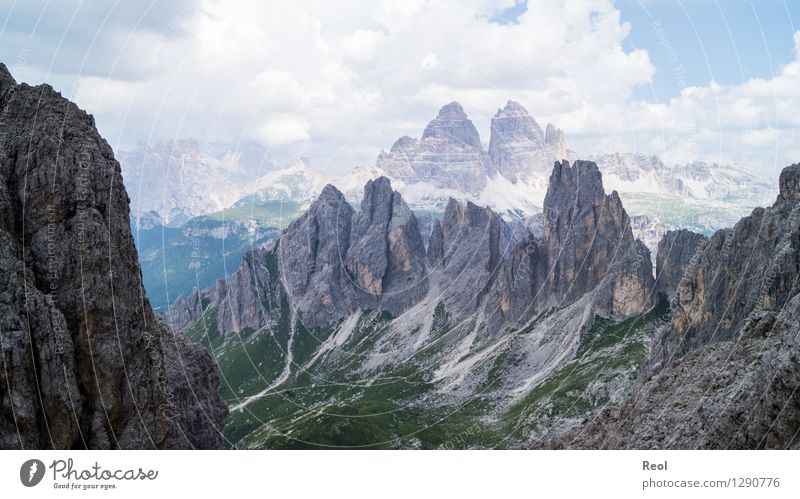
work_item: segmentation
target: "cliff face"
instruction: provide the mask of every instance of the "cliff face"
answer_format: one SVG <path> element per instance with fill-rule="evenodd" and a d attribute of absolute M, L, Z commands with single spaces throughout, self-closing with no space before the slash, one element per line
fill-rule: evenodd
<path fill-rule="evenodd" d="M 656 270 L 656 283 L 657 291 L 671 297 L 678 287 L 685 272 L 692 263 L 693 258 L 697 251 L 708 240 L 705 236 L 684 229 L 675 231 L 668 231 L 658 243 Z"/>
<path fill-rule="evenodd" d="M 545 201 L 544 223 L 542 244 L 547 256 L 548 273 L 545 284 L 550 305 L 563 306 L 573 303 L 587 292 L 597 290 L 597 303 L 607 312 L 618 315 L 626 315 L 646 309 L 652 302 L 653 279 L 649 251 L 633 237 L 629 219 L 616 192 L 606 195 L 599 170 L 593 162 L 577 161 L 571 166 L 565 160 L 554 167 Z"/>
<path fill-rule="evenodd" d="M 623 448 L 800 448 L 800 363 L 798 358 L 800 331 L 800 296 L 798 292 L 800 259 L 800 166 L 794 165 L 783 170 L 780 179 L 780 195 L 770 208 L 758 208 L 730 229 L 719 231 L 698 249 L 679 284 L 671 305 L 671 320 L 661 330 L 635 389 L 620 407 L 606 409 L 557 442 L 558 446 Z"/>
<path fill-rule="evenodd" d="M 407 206 L 398 192 L 393 191 L 387 178 L 381 177 L 366 184 L 360 210 L 353 218 L 346 260 L 346 267 L 354 279 L 353 302 L 360 308 L 373 308 L 381 307 L 396 315 L 422 299 L 428 291 L 426 271 L 426 254 L 416 217 Z"/>
<path fill-rule="evenodd" d="M 143 291 L 139 263 L 131 236 L 128 200 L 113 152 L 94 127 L 93 118 L 47 86 L 17 85 L 4 66 L 0 64 L 0 287 L 0 330 L 4 370 L 0 371 L 0 448 L 217 448 L 223 445 L 222 429 L 228 410 L 217 392 L 219 383 L 215 364 L 208 354 L 168 328 L 153 312 Z"/>

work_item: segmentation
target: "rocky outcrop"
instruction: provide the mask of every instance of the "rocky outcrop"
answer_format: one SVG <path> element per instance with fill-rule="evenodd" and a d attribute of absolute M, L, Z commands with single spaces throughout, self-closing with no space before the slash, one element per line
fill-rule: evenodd
<path fill-rule="evenodd" d="M 545 176 L 550 170 L 553 163 L 567 158 L 566 145 L 563 132 L 548 124 L 545 133 L 524 107 L 514 101 L 508 101 L 505 107 L 497 111 L 491 122 L 491 134 L 488 151 L 493 169 L 514 183 L 519 180 L 528 181 Z"/>
<path fill-rule="evenodd" d="M 289 225 L 279 238 L 278 253 L 279 260 L 278 269 L 292 308 L 301 312 L 305 323 L 310 327 L 327 323 L 345 316 L 353 307 L 343 289 L 350 285 L 350 278 L 345 267 L 346 258 L 350 243 L 351 221 L 355 212 L 335 186 L 327 185 L 306 213 Z"/>
<path fill-rule="evenodd" d="M 382 151 L 377 160 L 377 167 L 383 171 L 390 177 L 407 183 L 426 182 L 439 188 L 445 188 L 464 193 L 476 193 L 485 187 L 487 176 L 490 173 L 488 159 L 483 149 L 477 130 L 468 118 L 460 104 L 453 102 L 441 108 L 436 118 L 427 125 L 420 140 L 403 137 L 396 142 L 388 153 Z"/>
<path fill-rule="evenodd" d="M 332 324 L 357 310 L 380 309 L 396 315 L 420 301 L 428 293 L 427 256 L 416 217 L 384 176 L 367 182 L 359 212 L 355 212 L 338 189 L 328 184 L 305 214 L 290 224 L 276 242 L 248 253 L 226 284 L 200 293 L 202 305 L 201 312 L 217 307 L 217 329 L 222 334 L 261 327 L 276 322 L 284 300 L 307 328 L 314 328 Z M 181 298 L 171 306 L 170 315 L 179 324 L 195 309 L 194 292 L 188 300 Z M 441 225 L 437 220 L 433 225 L 437 233 L 431 236 L 433 248 L 441 247 Z"/>
<path fill-rule="evenodd" d="M 435 220 L 432 225 L 427 250 L 427 256 L 430 263 L 433 266 L 440 264 L 444 256 L 444 242 L 443 229 L 440 220 Z"/>
<path fill-rule="evenodd" d="M 425 129 L 422 136 L 422 141 L 431 140 L 435 140 L 450 143 L 459 143 L 474 149 L 482 149 L 479 135 L 473 124 L 468 118 L 461 105 L 456 102 L 451 102 L 440 109 L 437 117 L 428 124 Z"/>
<path fill-rule="evenodd" d="M 366 183 L 364 195 L 359 212 L 353 216 L 349 243 L 346 260 L 346 267 L 355 284 L 353 303 L 363 309 L 383 308 L 393 314 L 398 314 L 423 298 L 428 290 L 425 261 L 426 255 L 416 217 L 407 206 L 399 193 L 392 190 L 389 180 L 384 176 Z"/>
<path fill-rule="evenodd" d="M 557 161 L 561 160 L 568 159 L 569 153 L 566 144 L 566 140 L 564 132 L 561 129 L 557 128 L 552 124 L 547 124 L 545 134 L 545 145 L 551 150 Z"/>
<path fill-rule="evenodd" d="M 442 273 L 443 285 L 447 292 L 442 294 L 442 300 L 453 310 L 461 312 L 472 312 L 480 302 L 483 296 L 491 285 L 497 269 L 501 262 L 500 245 L 500 225 L 498 217 L 491 209 L 480 207 L 470 202 L 464 205 L 451 198 L 446 208 L 442 223 L 443 245 Z"/>
<path fill-rule="evenodd" d="M 595 163 L 578 161 L 572 167 L 566 161 L 555 164 L 550 180 L 542 223 L 542 236 L 536 238 L 531 232 L 512 249 L 504 260 L 487 303 L 486 312 L 493 330 L 518 327 L 537 313 L 553 307 L 562 309 L 589 294 L 595 312 L 602 315 L 622 317 L 645 311 L 653 304 L 653 276 L 649 251 L 642 242 L 633 238 L 629 219 L 616 193 L 605 195 L 600 174 Z"/>
<path fill-rule="evenodd" d="M 800 296 L 798 292 L 800 269 L 800 168 L 795 165 L 783 170 L 780 180 L 780 194 L 772 207 L 756 209 L 731 229 L 719 231 L 698 249 L 678 286 L 671 304 L 672 314 L 669 322 L 661 331 L 634 390 L 619 407 L 606 408 L 554 442 L 559 447 L 619 448 L 785 448 L 800 448 L 800 364 L 798 360 L 798 340 L 800 336 Z"/>
<path fill-rule="evenodd" d="M 685 274 L 671 303 L 672 312 L 671 327 L 673 333 L 664 343 L 664 355 L 668 357 L 708 343 L 733 339 L 743 327 L 751 321 L 754 311 L 766 310 L 777 311 L 797 292 L 797 277 L 800 266 L 800 212 L 797 201 L 797 186 L 800 170 L 794 165 L 781 173 L 780 194 L 772 207 L 755 209 L 751 215 L 742 219 L 731 229 L 717 231 L 699 253 L 690 272 Z"/>
<path fill-rule="evenodd" d="M 541 237 L 534 236 L 522 221 L 509 225 L 490 209 L 450 199 L 441 222 L 429 217 L 425 222 L 428 244 L 426 250 L 417 219 L 385 177 L 367 182 L 359 212 L 354 212 L 337 189 L 328 185 L 306 214 L 288 227 L 273 252 L 277 254 L 277 270 L 293 310 L 300 314 L 307 328 L 332 324 L 359 310 L 384 310 L 396 316 L 428 297 L 433 272 L 438 300 L 455 316 L 481 311 L 491 320 L 491 330 L 500 332 L 550 307 L 563 308 L 590 292 L 595 312 L 619 318 L 646 310 L 653 302 L 653 281 L 649 250 L 633 237 L 628 218 L 616 193 L 606 196 L 600 175 L 594 163 L 578 162 L 572 167 L 566 162 L 555 164 L 548 193 L 549 209 L 537 227 L 541 227 Z M 232 309 L 238 303 L 246 303 L 235 315 L 244 321 L 223 320 L 228 312 L 218 314 L 221 333 L 268 324 L 270 316 L 258 311 L 257 291 L 239 291 L 244 298 L 230 299 L 224 309 Z M 270 280 L 268 272 L 240 272 L 227 293 Z"/>
<path fill-rule="evenodd" d="M 244 257 L 239 267 L 225 286 L 225 293 L 219 298 L 210 296 L 206 308 L 218 305 L 217 328 L 219 332 L 241 331 L 248 328 L 256 329 L 269 322 L 269 318 L 273 316 L 272 312 L 279 310 L 280 291 L 274 284 L 278 278 L 275 268 L 271 271 L 266 263 L 268 252 L 273 251 L 274 245 L 270 245 L 266 248 L 260 248 L 247 253 Z"/>
<path fill-rule="evenodd" d="M 181 332 L 201 318 L 202 314 L 209 308 L 219 306 L 227 291 L 227 283 L 224 278 L 219 278 L 212 286 L 201 291 L 194 287 L 187 299 L 180 295 L 168 309 L 165 316 L 171 328 Z"/>
<path fill-rule="evenodd" d="M 606 196 L 602 182 L 602 177 L 595 162 L 577 161 L 572 165 L 564 161 L 554 166 L 545 200 L 542 245 L 547 256 L 548 275 L 544 284 L 548 305 L 562 307 L 572 303 L 590 291 L 596 292 L 596 301 L 601 310 L 612 315 L 622 316 L 645 310 L 653 303 L 653 287 L 652 266 L 647 248 L 633 237 L 629 218 L 616 191 Z"/>
<path fill-rule="evenodd" d="M 683 229 L 675 231 L 668 231 L 658 244 L 656 271 L 656 287 L 657 291 L 671 297 L 677 288 L 685 272 L 691 263 L 693 257 L 697 251 L 707 240 L 705 236 Z"/>
<path fill-rule="evenodd" d="M 217 448 L 223 445 L 222 429 L 228 410 L 218 394 L 219 382 L 214 362 L 206 352 L 170 329 L 153 312 L 143 291 L 139 262 L 131 235 L 128 200 L 112 150 L 96 131 L 93 118 L 46 85 L 34 87 L 17 83 L 0 63 L 0 308 L 0 338 L 4 368 L 0 373 L 0 448 L 93 448 Z"/>

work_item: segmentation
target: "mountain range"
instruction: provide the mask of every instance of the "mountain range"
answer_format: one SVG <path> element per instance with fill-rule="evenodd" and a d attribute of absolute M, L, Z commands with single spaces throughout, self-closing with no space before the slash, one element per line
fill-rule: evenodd
<path fill-rule="evenodd" d="M 178 299 L 162 317 L 151 307 L 136 246 L 144 230 L 166 231 L 164 212 L 132 215 L 122 170 L 110 146 L 97 132 L 93 118 L 46 85 L 18 84 L 0 63 L 0 336 L 4 369 L 0 373 L 0 448 L 9 448 L 513 448 L 741 448 L 800 449 L 800 292 L 800 163 L 783 169 L 770 204 L 711 234 L 671 229 L 658 239 L 656 257 L 632 229 L 649 222 L 629 216 L 623 196 L 605 184 L 606 176 L 595 161 L 559 158 L 550 164 L 540 213 L 509 223 L 509 212 L 450 196 L 438 213 L 418 213 L 391 177 L 369 173 L 357 204 L 330 182 L 304 204 L 294 201 L 296 213 L 279 232 L 222 215 L 203 227 L 184 223 L 174 237 L 175 251 L 195 251 L 195 241 L 219 231 L 249 232 L 252 241 L 235 271 Z M 407 161 L 389 152 L 392 168 L 406 167 L 407 186 L 435 180 L 482 190 L 501 177 L 512 186 L 531 183 L 511 158 L 564 152 L 564 139 L 555 128 L 545 127 L 542 148 L 532 150 L 518 140 L 503 149 L 496 140 L 486 153 L 459 105 L 449 104 L 418 139 L 404 140 Z M 721 168 L 717 178 L 731 174 L 731 183 L 703 184 L 704 166 L 694 182 L 673 182 L 671 188 L 698 196 L 733 196 L 736 174 Z M 494 126 L 524 137 L 541 133 L 510 102 Z M 201 244 L 199 262 L 212 259 Z"/>
<path fill-rule="evenodd" d="M 325 446 L 431 448 L 454 446 L 467 447 L 716 447 L 797 446 L 797 410 L 789 409 L 780 428 L 762 422 L 784 415 L 768 408 L 782 402 L 797 404 L 797 396 L 780 381 L 797 377 L 796 340 L 798 253 L 791 241 L 797 237 L 799 166 L 785 169 L 777 202 L 709 238 L 686 230 L 668 232 L 661 240 L 655 273 L 648 248 L 633 236 L 631 221 L 617 193 L 607 194 L 596 163 L 561 161 L 551 170 L 540 235 L 528 231 L 520 238 L 502 238 L 502 218 L 490 209 L 450 199 L 441 220 L 434 219 L 423 238 L 418 218 L 385 176 L 368 182 L 357 211 L 334 185 L 327 185 L 305 214 L 290 224 L 273 243 L 246 256 L 234 276 L 172 307 L 168 319 L 210 350 L 222 369 L 222 393 L 232 408 L 226 434 L 234 447 L 257 448 Z M 774 392 L 754 421 L 754 437 L 732 439 L 737 427 L 728 421 L 714 433 L 693 435 L 691 425 L 683 439 L 660 439 L 627 424 L 628 409 L 648 381 L 660 384 L 640 418 L 665 437 L 670 421 L 660 421 L 658 411 L 671 402 L 675 383 L 694 398 L 675 412 L 690 423 L 710 378 L 738 375 L 745 383 L 756 383 L 774 368 L 780 369 Z M 731 367 L 724 358 L 753 327 L 758 341 L 774 336 L 772 341 L 754 345 Z M 714 402 L 716 414 L 741 414 L 742 405 L 722 391 Z M 701 383 L 684 372 L 706 351 L 719 348 L 705 367 Z M 616 423 L 620 436 L 607 433 L 606 420 Z M 762 359 L 756 372 L 744 368 L 753 359 Z M 666 369 L 675 379 L 651 381 Z M 741 283 L 746 289 L 739 298 L 736 289 Z"/>
<path fill-rule="evenodd" d="M 510 220 L 542 213 L 551 165 L 556 161 L 577 159 L 576 152 L 567 149 L 567 137 L 551 123 L 543 129 L 521 104 L 510 101 L 492 117 L 488 147 L 484 149 L 479 133 L 459 103 L 453 102 L 441 108 L 437 115 L 424 129 L 419 139 L 406 136 L 399 138 L 388 151 L 381 151 L 374 165 L 359 167 L 337 176 L 313 168 L 308 158 L 302 158 L 279 169 L 267 161 L 241 161 L 242 153 L 229 150 L 215 156 L 203 152 L 204 147 L 191 140 L 140 148 L 120 154 L 126 183 L 134 194 L 133 203 L 140 213 L 157 212 L 165 225 L 178 225 L 192 217 L 249 206 L 273 208 L 281 203 L 297 203 L 305 210 L 326 184 L 336 185 L 353 205 L 361 201 L 361 188 L 367 180 L 384 176 L 398 189 L 414 212 L 442 214 L 450 197 L 489 207 Z M 657 156 L 628 153 L 604 153 L 587 156 L 598 164 L 609 190 L 616 190 L 633 215 L 644 215 L 670 229 L 687 228 L 709 234 L 718 229 L 732 224 L 755 207 L 767 203 L 773 194 L 773 182 L 730 166 L 698 162 L 667 167 Z M 281 228 L 294 218 L 286 217 Z"/>
<path fill-rule="evenodd" d="M 279 169 L 266 160 L 266 153 L 254 145 L 242 145 L 241 150 L 204 144 L 191 140 L 138 148 L 121 154 L 124 182 L 133 196 L 135 235 L 143 264 L 145 286 L 155 307 L 161 311 L 179 296 L 187 297 L 195 286 L 200 290 L 229 275 L 245 251 L 265 242 L 307 209 L 327 184 L 334 184 L 354 207 L 361 203 L 362 187 L 370 178 L 387 177 L 417 216 L 429 215 L 441 219 L 450 198 L 492 208 L 517 233 L 525 226 L 539 232 L 550 170 L 555 161 L 576 159 L 576 153 L 566 148 L 566 135 L 551 123 L 542 128 L 522 105 L 511 100 L 492 117 L 489 144 L 485 150 L 477 130 L 457 101 L 446 105 L 424 129 L 420 139 L 403 136 L 387 151 L 381 151 L 374 165 L 356 168 L 338 176 L 314 169 L 310 159 L 304 157 Z M 654 263 L 659 240 L 668 230 L 689 229 L 709 236 L 718 229 L 730 226 L 755 207 L 767 203 L 774 192 L 770 181 L 731 167 L 701 163 L 670 167 L 654 156 L 608 153 L 588 157 L 597 163 L 609 191 L 616 190 L 631 216 L 633 234 L 647 245 Z M 189 241 L 196 247 L 192 252 L 184 249 Z"/>

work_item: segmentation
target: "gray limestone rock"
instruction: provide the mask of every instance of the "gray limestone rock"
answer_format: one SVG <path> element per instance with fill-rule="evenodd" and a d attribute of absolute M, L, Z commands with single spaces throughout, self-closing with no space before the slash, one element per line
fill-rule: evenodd
<path fill-rule="evenodd" d="M 278 257 L 278 271 L 292 308 L 300 312 L 307 327 L 315 327 L 343 317 L 352 310 L 353 305 L 341 290 L 351 283 L 345 267 L 345 262 L 350 242 L 351 222 L 354 212 L 341 192 L 331 185 L 327 185 L 306 213 L 290 224 L 280 237 L 277 249 Z"/>
<path fill-rule="evenodd" d="M 659 332 L 649 357 L 633 390 L 620 406 L 606 408 L 590 417 L 565 434 L 548 442 L 538 442 L 533 445 L 581 448 L 656 448 L 715 449 L 800 448 L 800 363 L 798 358 L 800 333 L 800 295 L 797 290 L 800 265 L 800 205 L 797 188 L 800 183 L 800 169 L 792 165 L 783 170 L 780 180 L 780 194 L 772 207 L 756 209 L 731 229 L 719 231 L 697 250 L 680 283 L 671 305 L 671 320 Z"/>
<path fill-rule="evenodd" d="M 488 153 L 493 169 L 513 182 L 520 180 L 528 181 L 546 175 L 550 170 L 554 162 L 567 158 L 563 132 L 555 129 L 552 125 L 548 125 L 546 135 L 523 106 L 514 101 L 508 101 L 505 107 L 497 111 L 491 122 L 491 135 L 488 149 Z"/>
<path fill-rule="evenodd" d="M 483 149 L 477 130 L 457 102 L 453 102 L 441 108 L 435 119 L 431 121 L 425 129 L 420 140 L 413 139 L 406 136 L 401 138 L 394 144 L 389 152 L 381 152 L 376 165 L 391 177 L 408 183 L 419 182 L 427 182 L 439 188 L 446 188 L 465 193 L 477 193 L 486 185 L 487 174 L 491 173 L 488 157 Z"/>
<path fill-rule="evenodd" d="M 674 231 L 668 231 L 659 242 L 656 260 L 656 285 L 657 291 L 671 297 L 678 287 L 685 272 L 691 263 L 692 259 L 696 252 L 708 240 L 705 236 L 683 229 Z"/>
<path fill-rule="evenodd" d="M 548 260 L 548 274 L 544 285 L 549 305 L 560 307 L 570 304 L 592 290 L 599 290 L 597 302 L 601 310 L 612 315 L 623 316 L 646 310 L 653 302 L 653 278 L 649 250 L 633 238 L 629 218 L 616 191 L 606 196 L 602 182 L 602 177 L 595 162 L 577 161 L 571 166 L 567 161 L 555 164 L 545 199 L 542 244 Z"/>
<path fill-rule="evenodd" d="M 223 442 L 222 429 L 228 410 L 218 393 L 219 383 L 216 365 L 205 351 L 169 329 L 151 308 L 143 290 L 139 263 L 130 229 L 129 203 L 113 152 L 95 129 L 93 118 L 46 85 L 34 87 L 17 83 L 0 63 L 0 269 L 0 339 L 4 369 L 0 373 L 0 448 L 221 448 Z"/>
<path fill-rule="evenodd" d="M 423 298 L 428 290 L 426 271 L 426 255 L 416 218 L 398 193 L 392 190 L 389 180 L 384 176 L 366 183 L 360 211 L 353 216 L 349 247 L 346 259 L 346 267 L 352 278 L 355 290 L 354 302 L 364 309 L 381 307 L 393 314 L 398 314 Z"/>

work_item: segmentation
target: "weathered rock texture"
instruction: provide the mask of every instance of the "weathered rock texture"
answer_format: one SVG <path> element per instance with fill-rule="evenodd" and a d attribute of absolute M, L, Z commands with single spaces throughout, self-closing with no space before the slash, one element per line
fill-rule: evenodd
<path fill-rule="evenodd" d="M 383 308 L 393 314 L 398 314 L 423 298 L 427 292 L 426 265 L 426 253 L 416 218 L 398 192 L 394 192 L 387 178 L 382 177 L 367 182 L 359 212 L 353 217 L 346 266 L 356 285 L 354 301 L 361 308 Z"/>
<path fill-rule="evenodd" d="M 678 287 L 685 272 L 691 263 L 693 257 L 697 251 L 707 240 L 705 236 L 683 229 L 674 231 L 668 231 L 658 244 L 656 271 L 656 281 L 657 291 L 671 297 Z"/>
<path fill-rule="evenodd" d="M 171 330 L 153 313 L 142 288 L 140 267 L 131 234 L 128 201 L 113 152 L 96 131 L 93 118 L 46 85 L 34 87 L 17 83 L 0 63 L 0 292 L 0 339 L 3 368 L 0 372 L 0 448 L 215 448 L 223 446 L 222 428 L 228 410 L 218 394 L 217 368 L 208 354 Z"/>
<path fill-rule="evenodd" d="M 494 315 L 494 330 L 504 323 L 515 326 L 535 313 L 554 307 L 562 309 L 588 294 L 592 295 L 591 303 L 598 314 L 621 317 L 647 310 L 653 303 L 653 277 L 649 250 L 639 241 L 633 238 L 629 219 L 616 193 L 605 194 L 600 173 L 594 163 L 578 161 L 571 166 L 565 161 L 555 164 L 547 192 L 542 237 L 537 238 L 530 234 L 514 247 L 504 261 L 487 307 L 487 315 Z"/>
<path fill-rule="evenodd" d="M 318 327 L 336 322 L 359 310 L 385 310 L 396 317 L 427 297 L 434 286 L 437 300 L 444 304 L 452 315 L 461 316 L 481 310 L 494 336 L 551 307 L 562 308 L 592 292 L 592 310 L 603 315 L 621 317 L 646 310 L 653 303 L 653 279 L 649 250 L 632 236 L 629 220 L 615 192 L 606 196 L 599 171 L 593 163 L 578 162 L 573 166 L 561 161 L 555 165 L 548 193 L 550 219 L 544 224 L 541 237 L 536 237 L 523 224 L 508 225 L 491 209 L 449 199 L 442 221 L 426 220 L 428 246 L 426 251 L 416 218 L 385 177 L 367 182 L 359 212 L 354 212 L 337 189 L 328 185 L 306 214 L 289 226 L 274 249 L 246 260 L 228 284 L 227 295 L 239 294 L 241 298 L 228 298 L 224 309 L 239 309 L 235 314 L 219 312 L 218 325 L 222 333 L 269 324 L 269 313 L 257 310 L 263 303 L 258 290 L 242 288 L 257 286 L 268 297 L 281 293 L 278 289 L 266 292 L 269 273 L 249 272 L 249 260 L 262 267 L 267 254 L 276 254 L 277 270 L 289 302 L 307 327 Z M 191 298 L 175 302 L 176 315 L 184 318 L 198 300 Z M 242 318 L 238 322 L 222 319 L 229 315 Z M 218 304 L 207 300 L 206 309 Z"/>
<path fill-rule="evenodd" d="M 223 334 L 249 328 L 258 328 L 276 321 L 283 298 L 307 328 L 331 324 L 357 310 L 380 309 L 398 315 L 421 300 L 428 291 L 428 259 L 416 218 L 398 193 L 392 190 L 389 180 L 382 176 L 367 183 L 359 212 L 355 212 L 341 192 L 331 185 L 327 186 L 306 213 L 289 225 L 276 242 L 247 254 L 242 263 L 226 284 L 217 283 L 214 290 L 199 292 L 202 304 L 200 314 L 196 313 L 194 293 L 188 299 L 180 298 L 170 307 L 169 317 L 184 328 L 192 324 L 184 322 L 186 317 L 200 317 L 204 311 L 217 307 L 217 330 Z M 434 253 L 441 247 L 441 225 L 437 220 L 433 225 L 436 234 L 431 236 Z"/>
<path fill-rule="evenodd" d="M 719 231 L 698 251 L 677 288 L 670 321 L 660 332 L 653 350 L 634 391 L 620 407 L 606 409 L 555 442 L 556 446 L 619 448 L 800 448 L 800 297 L 798 293 L 800 262 L 800 168 L 795 165 L 785 169 L 780 176 L 780 194 L 772 207 L 756 209 L 732 229 Z"/>
<path fill-rule="evenodd" d="M 513 101 L 508 101 L 505 107 L 497 111 L 491 122 L 491 133 L 488 150 L 484 150 L 477 130 L 458 102 L 452 102 L 441 108 L 436 118 L 427 125 L 420 139 L 403 136 L 394 143 L 389 152 L 382 151 L 377 160 L 376 166 L 390 177 L 409 184 L 423 182 L 438 188 L 471 195 L 478 193 L 486 186 L 488 180 L 499 175 L 514 183 L 520 180 L 538 185 L 542 184 L 553 163 L 570 157 L 563 132 L 549 123 L 544 132 L 523 106 Z"/>
<path fill-rule="evenodd" d="M 488 151 L 492 166 L 496 171 L 513 182 L 520 180 L 527 181 L 547 175 L 553 163 L 567 158 L 566 144 L 563 132 L 548 123 L 545 133 L 524 107 L 514 101 L 508 101 L 505 107 L 497 111 L 491 122 L 491 134 Z"/>
<path fill-rule="evenodd" d="M 405 136 L 399 139 L 388 152 L 382 152 L 378 157 L 377 166 L 393 178 L 409 182 L 427 182 L 437 187 L 451 189 L 458 192 L 471 193 L 478 192 L 485 187 L 488 170 L 488 158 L 483 149 L 477 130 L 468 118 L 460 104 L 453 102 L 441 108 L 435 119 L 431 121 L 425 129 L 420 140 Z"/>

